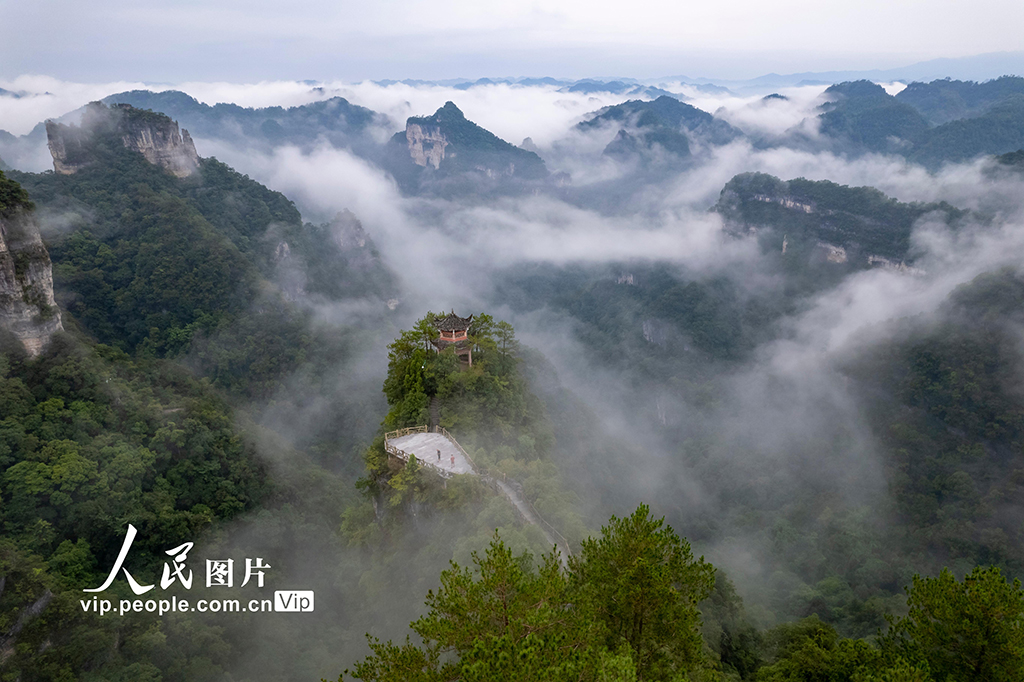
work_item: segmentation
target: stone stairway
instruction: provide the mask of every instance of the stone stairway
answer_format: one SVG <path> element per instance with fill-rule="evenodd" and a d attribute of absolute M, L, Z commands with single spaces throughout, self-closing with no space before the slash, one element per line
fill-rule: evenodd
<path fill-rule="evenodd" d="M 435 431 L 440 425 L 440 400 L 436 395 L 431 397 L 428 409 L 430 419 L 428 427 L 431 432 Z"/>

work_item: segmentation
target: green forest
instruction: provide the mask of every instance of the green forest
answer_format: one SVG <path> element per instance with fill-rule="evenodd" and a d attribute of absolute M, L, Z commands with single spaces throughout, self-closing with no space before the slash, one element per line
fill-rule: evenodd
<path fill-rule="evenodd" d="M 546 555 L 538 565 L 530 554 L 517 555 L 497 536 L 482 554 L 473 553 L 471 568 L 454 564 L 441 575 L 439 588 L 426 594 L 427 613 L 409 625 L 418 638 L 397 644 L 370 638 L 371 655 L 338 677 L 380 682 L 447 680 L 710 680 L 749 679 L 764 682 L 848 681 L 925 682 L 936 680 L 1017 680 L 1024 672 L 1024 640 L 1018 627 L 1024 612 L 1024 592 L 1019 581 L 1008 583 L 997 568 L 977 568 L 959 581 L 948 570 L 931 579 L 915 576 L 906 596 L 906 616 L 888 616 L 888 630 L 871 640 L 845 638 L 815 616 L 759 633 L 742 622 L 742 606 L 727 582 L 703 557 L 694 558 L 689 544 L 642 505 L 630 517 L 612 517 L 596 536 L 586 539 L 563 571 L 554 555 Z"/>
<path fill-rule="evenodd" d="M 874 188 L 756 173 L 734 175 L 702 217 L 721 223 L 721 242 L 743 257 L 724 266 L 647 259 L 504 261 L 446 291 L 410 292 L 421 271 L 389 265 L 350 212 L 315 225 L 288 198 L 212 157 L 183 179 L 151 163 L 108 130 L 84 136 L 75 173 L 0 171 L 0 228 L 15 214 L 33 216 L 47 247 L 64 328 L 35 356 L 9 330 L 0 333 L 0 681 L 166 682 L 275 680 L 701 680 L 900 682 L 1016 681 L 1024 678 L 1024 547 L 1019 510 L 1024 497 L 1023 276 L 1017 266 L 978 267 L 944 290 L 930 310 L 868 325 L 798 384 L 756 374 L 802 342 L 795 320 L 873 276 L 937 266 L 915 250 L 915 232 L 926 217 L 957 238 L 990 228 L 999 215 L 940 202 L 902 202 Z M 173 549 L 194 543 L 187 564 L 201 583 L 209 560 L 268 561 L 268 586 L 238 587 L 246 600 L 292 589 L 317 591 L 313 613 L 99 613 L 83 607 L 83 590 L 100 586 L 119 560 L 130 527 L 137 531 L 124 567 L 135 580 L 177 597 L 212 598 L 216 587 L 162 586 Z M 836 102 L 822 111 L 824 131 L 872 148 L 888 143 L 870 117 L 897 116 L 910 135 L 943 134 L 908 103 L 856 82 L 835 89 Z M 446 476 L 422 462 L 389 454 L 385 433 L 428 425 L 446 430 L 472 459 L 474 474 Z M 733 139 L 732 127 L 683 103 L 659 100 L 604 110 L 607 121 L 632 119 L 653 135 L 682 126 Z M 540 157 L 503 142 L 447 106 L 420 123 L 454 126 L 452 142 L 527 159 L 528 180 Z M 422 311 L 443 294 L 472 316 L 465 341 L 473 360 L 436 344 L 443 312 Z M 1013 120 L 1009 81 L 987 94 L 946 84 L 993 126 Z M 1002 183 L 1018 182 L 1019 151 L 983 171 Z M 118 575 L 106 598 L 131 600 L 138 592 Z M 442 213 L 452 206 L 434 196 L 408 210 Z M 501 481 L 544 523 L 535 523 L 496 483 Z M 126 109 L 139 125 L 163 114 Z M 523 214 L 551 210 L 539 193 Z M 829 245 L 845 249 L 841 263 L 822 254 Z M 451 265 L 439 248 L 430 267 Z M 351 125 L 370 125 L 362 109 Z"/>

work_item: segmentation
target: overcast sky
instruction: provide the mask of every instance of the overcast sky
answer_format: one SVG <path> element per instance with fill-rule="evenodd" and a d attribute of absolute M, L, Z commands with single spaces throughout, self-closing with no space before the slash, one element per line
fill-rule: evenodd
<path fill-rule="evenodd" d="M 22 74 L 44 74 L 72 80 L 134 80 L 174 82 L 188 80 L 443 78 L 522 75 L 568 77 L 624 75 L 642 77 L 677 75 L 746 78 L 765 73 L 896 67 L 927 59 L 1022 49 L 1024 3 L 1019 0 L 769 0 L 633 0 L 624 3 L 601 0 L 547 0 L 543 2 L 468 0 L 291 0 L 163 0 L 0 0 L 0 78 L 11 79 Z"/>

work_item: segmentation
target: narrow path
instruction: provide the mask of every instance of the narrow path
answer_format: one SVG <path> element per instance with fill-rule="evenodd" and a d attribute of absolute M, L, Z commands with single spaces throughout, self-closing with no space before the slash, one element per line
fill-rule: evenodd
<path fill-rule="evenodd" d="M 441 433 L 418 432 L 387 440 L 387 444 L 396 448 L 406 455 L 414 455 L 420 464 L 437 469 L 444 475 L 459 474 L 471 474 L 478 475 L 472 464 L 453 441 Z M 536 514 L 529 502 L 522 498 L 515 488 L 504 481 L 496 478 L 484 477 L 485 481 L 492 483 L 512 504 L 526 523 L 536 526 L 543 534 L 549 546 L 559 547 L 561 565 L 566 568 L 570 549 L 565 541 L 559 542 L 549 529 L 548 524 Z"/>
<path fill-rule="evenodd" d="M 514 489 L 502 481 L 495 480 L 496 485 L 500 490 L 518 510 L 526 522 L 536 526 L 544 535 L 548 546 L 558 546 L 560 553 L 560 561 L 563 567 L 567 567 L 567 554 L 568 548 L 561 546 L 553 536 L 549 533 L 544 524 L 536 517 L 531 508 L 518 494 Z"/>

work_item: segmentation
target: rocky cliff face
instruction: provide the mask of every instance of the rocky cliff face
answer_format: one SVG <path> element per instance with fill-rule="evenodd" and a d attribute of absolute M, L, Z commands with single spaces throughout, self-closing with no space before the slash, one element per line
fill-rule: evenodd
<path fill-rule="evenodd" d="M 445 150 L 449 142 L 438 125 L 421 124 L 409 122 L 407 126 L 406 135 L 410 156 L 415 164 L 424 167 L 430 164 L 435 170 L 439 168 L 441 162 L 445 157 Z"/>
<path fill-rule="evenodd" d="M 0 327 L 14 334 L 32 357 L 41 351 L 55 332 L 63 329 L 60 312 L 54 301 L 51 264 L 49 255 L 43 243 L 29 203 L 20 187 L 0 173 Z"/>
<path fill-rule="evenodd" d="M 165 115 L 135 108 L 125 104 L 117 104 L 110 108 L 99 102 L 93 102 L 86 107 L 80 126 L 70 126 L 46 121 L 48 143 L 56 173 L 71 174 L 90 164 L 94 159 L 94 144 L 112 141 L 142 154 L 151 163 L 166 169 L 178 177 L 187 177 L 198 170 L 199 160 L 194 144 L 187 130 L 179 130 L 178 124 Z"/>

